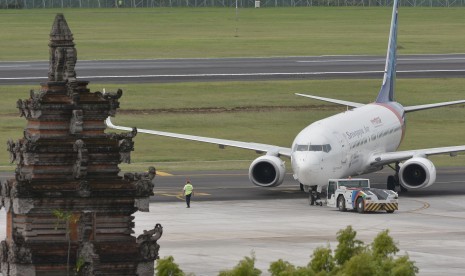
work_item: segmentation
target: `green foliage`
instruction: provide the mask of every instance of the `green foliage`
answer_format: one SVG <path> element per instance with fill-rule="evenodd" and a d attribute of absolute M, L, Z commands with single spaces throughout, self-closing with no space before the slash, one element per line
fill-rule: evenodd
<path fill-rule="evenodd" d="M 356 233 L 350 225 L 345 228 L 337 232 L 338 245 L 334 255 L 329 246 L 325 247 L 319 247 L 314 250 L 310 261 L 307 266 L 301 267 L 297 267 L 287 261 L 280 259 L 270 264 L 268 271 L 272 276 L 330 276 L 334 275 L 339 276 L 414 276 L 420 271 L 409 258 L 408 255 L 402 256 L 395 258 L 396 254 L 399 250 L 390 236 L 388 230 L 384 230 L 377 235 L 370 246 L 365 246 L 363 242 L 356 239 Z M 253 251 L 250 257 L 245 257 L 232 269 L 219 272 L 219 276 L 258 276 L 262 273 L 259 269 L 255 268 L 255 255 Z M 177 276 L 185 275 L 174 262 L 174 258 L 170 256 L 157 261 L 156 271 L 158 275 L 165 276 Z"/>
<path fill-rule="evenodd" d="M 271 274 L 273 276 L 310 276 L 317 275 L 309 266 L 303 267 L 296 267 L 290 263 L 281 259 L 278 260 L 278 261 L 271 263 L 269 268 L 268 270 Z"/>
<path fill-rule="evenodd" d="M 416 275 L 419 271 L 419 268 L 415 266 L 413 261 L 410 261 L 408 256 L 406 255 L 407 256 L 402 256 L 396 259 L 392 262 L 392 265 L 390 271 L 390 275 L 395 276 L 412 276 Z"/>
<path fill-rule="evenodd" d="M 389 230 L 386 229 L 378 234 L 373 241 L 371 246 L 373 253 L 373 255 L 377 258 L 382 259 L 387 258 L 392 255 L 396 254 L 399 250 L 391 236 L 389 236 Z"/>
<path fill-rule="evenodd" d="M 292 275 L 291 273 L 295 272 L 295 266 L 288 262 L 281 259 L 278 259 L 280 260 L 271 263 L 269 268 L 268 270 L 271 274 L 273 276 L 285 276 Z"/>
<path fill-rule="evenodd" d="M 377 264 L 374 260 L 373 255 L 368 252 L 364 252 L 352 256 L 345 262 L 340 273 L 340 274 L 345 275 L 370 276 L 381 275 L 377 273 Z"/>
<path fill-rule="evenodd" d="M 314 250 L 311 261 L 310 261 L 309 265 L 313 271 L 320 272 L 329 272 L 333 270 L 335 266 L 335 262 L 333 257 L 332 255 L 332 251 L 329 247 L 319 247 Z"/>
<path fill-rule="evenodd" d="M 246 256 L 243 260 L 240 261 L 233 269 L 229 270 L 221 271 L 218 276 L 257 276 L 261 275 L 262 271 L 256 268 L 255 267 L 255 255 L 252 251 L 251 257 Z"/>
<path fill-rule="evenodd" d="M 155 269 L 156 273 L 157 276 L 182 276 L 186 275 L 184 273 L 174 261 L 174 259 L 171 255 L 162 259 L 158 259 L 157 262 Z"/>
<path fill-rule="evenodd" d="M 76 262 L 75 270 L 77 274 L 78 273 L 79 273 L 85 264 L 85 262 L 84 258 L 80 257 L 79 257 Z"/>
<path fill-rule="evenodd" d="M 355 239 L 356 235 L 356 231 L 349 225 L 344 229 L 338 231 L 337 236 L 337 240 L 339 243 L 335 251 L 335 255 L 334 257 L 337 264 L 342 265 L 356 255 L 362 253 L 365 248 L 363 242 L 359 240 Z"/>

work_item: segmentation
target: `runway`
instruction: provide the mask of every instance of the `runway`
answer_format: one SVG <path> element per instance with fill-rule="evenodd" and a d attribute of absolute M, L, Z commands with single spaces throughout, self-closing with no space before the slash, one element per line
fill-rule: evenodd
<path fill-rule="evenodd" d="M 384 70 L 385 56 L 304 56 L 302 57 L 243 58 L 178 59 L 130 60 L 88 60 L 78 61 L 76 67 L 77 77 L 82 80 L 88 80 L 94 83 L 124 83 L 157 82 L 202 81 L 251 80 L 333 79 L 338 78 L 382 78 Z M 398 57 L 397 77 L 402 78 L 422 78 L 465 77 L 465 54 L 445 54 L 443 55 L 406 55 Z M 17 62 L 0 62 L 0 84 L 35 84 L 46 81 L 49 67 L 48 61 L 19 61 Z"/>

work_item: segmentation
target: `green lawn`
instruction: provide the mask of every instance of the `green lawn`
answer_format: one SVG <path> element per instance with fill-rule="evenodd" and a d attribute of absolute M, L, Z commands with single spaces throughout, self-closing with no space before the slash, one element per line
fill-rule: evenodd
<path fill-rule="evenodd" d="M 373 101 L 380 86 L 380 80 L 300 80 L 295 81 L 184 83 L 105 85 L 106 91 L 112 91 L 121 86 L 124 92 L 121 100 L 121 107 L 113 121 L 120 125 L 237 140 L 266 143 L 289 147 L 298 131 L 313 121 L 344 111 L 344 107 L 336 106 L 305 98 L 294 96 L 294 92 L 306 93 L 366 103 Z M 123 169 L 144 168 L 153 163 L 157 168 L 168 170 L 242 168 L 247 168 L 251 160 L 259 156 L 253 152 L 230 148 L 222 150 L 213 145 L 139 134 L 135 139 L 135 150 L 132 154 L 133 165 L 122 166 Z M 408 114 L 407 133 L 401 149 L 412 149 L 465 144 L 465 110 L 463 106 L 457 106 L 417 112 Z M 397 86 L 397 99 L 405 105 L 412 105 L 460 99 L 464 98 L 465 79 L 399 79 Z M 4 97 L 0 104 L 0 124 L 2 128 L 0 140 L 5 142 L 10 138 L 17 139 L 21 137 L 26 121 L 18 116 L 15 103 L 18 98 L 28 98 L 30 86 L 0 86 L 0 94 Z M 440 156 L 433 159 L 437 166 L 465 166 L 465 159 L 463 155 L 454 158 Z M 0 165 L 8 165 L 8 152 L 0 151 Z M 99 84 L 90 84 L 91 91 L 95 91 L 104 88 Z M 222 112 L 201 111 L 212 107 L 222 108 Z"/>
<path fill-rule="evenodd" d="M 0 10 L 0 60 L 48 60 L 48 36 L 56 13 L 63 12 L 74 35 L 79 59 L 127 59 L 223 57 L 272 56 L 359 54 L 385 54 L 390 21 L 391 7 L 302 7 L 291 8 L 240 9 L 236 19 L 234 8 L 166 8 L 144 9 L 75 9 L 55 10 L 45 9 L 23 10 Z M 399 54 L 442 53 L 465 52 L 465 37 L 462 30 L 465 25 L 464 8 L 421 8 L 401 7 L 399 19 Z"/>
<path fill-rule="evenodd" d="M 0 10 L 0 60 L 48 60 L 48 36 L 56 12 L 64 12 L 75 38 L 79 59 L 103 59 L 274 56 L 358 54 L 373 54 L 384 55 L 387 43 L 391 8 L 337 7 L 316 7 L 312 8 L 286 8 L 240 9 L 237 19 L 233 8 L 196 8 L 27 10 Z M 297 81 L 170 83 L 106 85 L 91 83 L 89 88 L 93 91 L 124 89 L 120 111 L 114 120 L 117 124 L 206 136 L 290 146 L 296 133 L 311 122 L 342 111 L 341 107 L 295 96 L 295 92 L 312 94 L 366 103 L 373 101 L 379 89 L 381 80 L 299 80 Z M 158 168 L 170 170 L 201 169 L 246 168 L 257 155 L 248 151 L 229 148 L 219 151 L 216 146 L 145 135 L 135 137 L 135 151 L 132 155 L 133 164 L 122 168 L 144 167 L 154 163 Z M 463 8 L 401 8 L 399 24 L 399 54 L 465 52 L 465 38 L 462 34 L 465 18 Z M 433 147 L 465 144 L 465 111 L 463 107 L 449 107 L 408 114 L 408 131 L 402 149 Z M 400 79 L 397 85 L 397 100 L 405 105 L 413 105 L 464 98 L 465 79 Z M 19 118 L 15 105 L 18 98 L 28 98 L 30 88 L 39 89 L 31 86 L 0 86 L 0 122 L 1 128 L 0 141 L 20 138 L 26 122 L 24 118 Z M 463 155 L 454 159 L 447 157 L 434 157 L 438 166 L 465 166 Z M 0 151 L 0 166 L 12 171 L 7 151 Z M 206 111 L 213 108 L 221 108 L 220 112 Z"/>

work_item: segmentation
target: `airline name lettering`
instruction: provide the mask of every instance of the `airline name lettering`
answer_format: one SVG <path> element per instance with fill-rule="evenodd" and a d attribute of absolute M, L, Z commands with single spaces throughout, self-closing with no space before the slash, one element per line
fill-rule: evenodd
<path fill-rule="evenodd" d="M 370 120 L 373 125 L 377 125 L 382 124 L 382 121 L 380 117 L 378 117 L 380 116 L 376 117 Z"/>
<path fill-rule="evenodd" d="M 360 129 L 353 131 L 346 131 L 347 138 L 350 140 L 351 139 L 355 138 L 359 138 L 370 131 L 370 128 L 366 126 L 362 129 Z"/>

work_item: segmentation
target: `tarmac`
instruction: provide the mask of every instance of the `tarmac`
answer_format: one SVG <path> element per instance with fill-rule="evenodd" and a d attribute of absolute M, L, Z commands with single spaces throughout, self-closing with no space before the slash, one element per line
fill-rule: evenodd
<path fill-rule="evenodd" d="M 256 265 L 265 275 L 269 275 L 268 269 L 271 262 L 281 259 L 288 261 L 297 266 L 303 266 L 307 264 L 314 249 L 321 246 L 329 246 L 333 250 L 337 247 L 336 236 L 338 231 L 350 225 L 357 231 L 357 238 L 369 244 L 380 231 L 389 229 L 400 250 L 398 256 L 408 254 L 420 270 L 419 275 L 465 275 L 465 201 L 462 194 L 415 199 L 409 198 L 400 198 L 399 210 L 390 215 L 384 212 L 364 214 L 353 212 L 341 212 L 330 207 L 309 206 L 306 199 L 241 200 L 229 201 L 193 201 L 190 208 L 186 208 L 184 201 L 150 203 L 150 212 L 136 212 L 135 217 L 135 236 L 141 234 L 144 229 L 152 229 L 157 222 L 162 224 L 164 232 L 160 240 L 160 257 L 173 256 L 176 262 L 185 273 L 193 273 L 198 276 L 203 275 L 217 275 L 219 271 L 232 268 L 244 257 L 254 254 L 256 258 Z M 5 210 L 0 212 L 0 240 L 4 239 L 5 233 Z"/>

